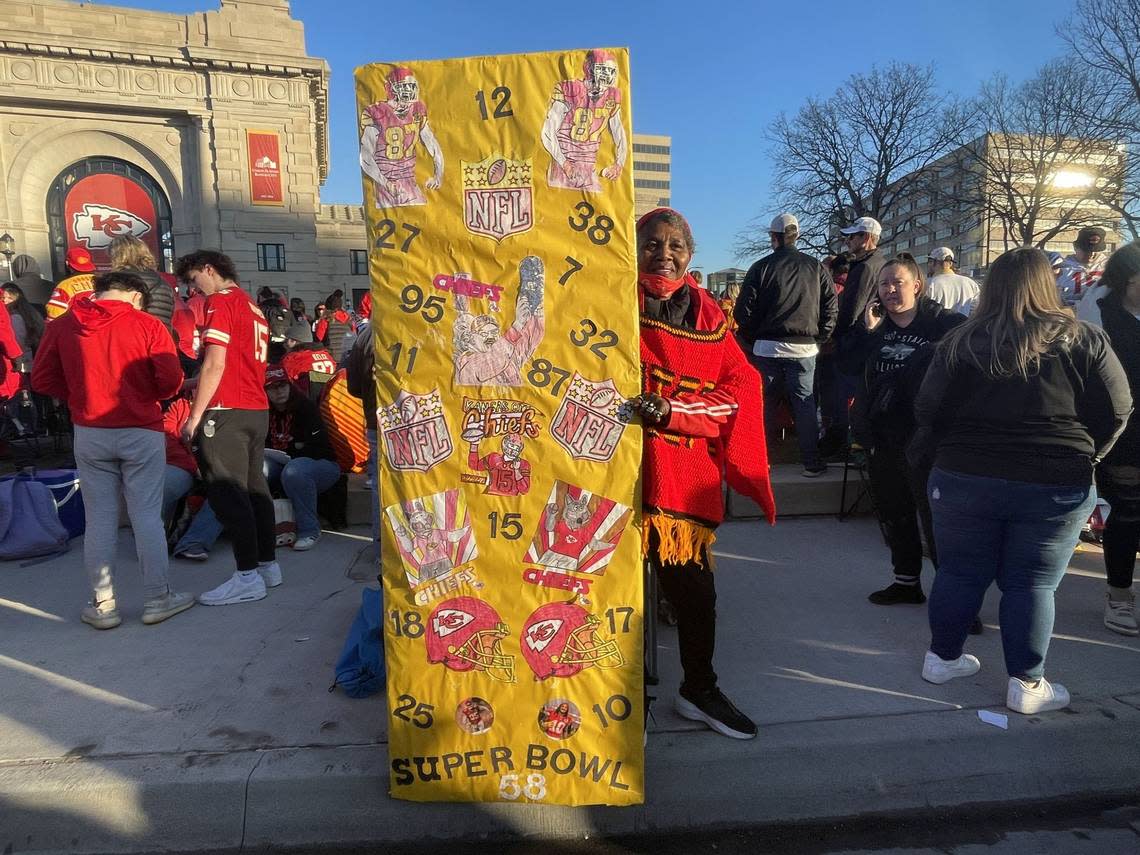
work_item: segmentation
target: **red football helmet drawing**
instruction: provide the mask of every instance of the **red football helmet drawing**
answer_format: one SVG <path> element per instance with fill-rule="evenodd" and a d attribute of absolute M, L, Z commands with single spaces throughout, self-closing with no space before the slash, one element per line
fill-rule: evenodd
<path fill-rule="evenodd" d="M 439 603 L 429 617 L 425 634 L 428 658 L 431 663 L 441 663 L 453 670 L 463 672 L 475 670 L 483 671 L 494 679 L 509 683 L 515 681 L 514 657 L 503 653 L 501 649 L 501 640 L 509 635 L 509 629 L 492 606 L 474 597 L 458 597 Z"/>
<path fill-rule="evenodd" d="M 520 641 L 523 655 L 539 681 L 552 677 L 570 677 L 593 665 L 604 668 L 619 667 L 625 662 L 615 640 L 600 637 L 600 619 L 575 603 L 558 602 L 539 606 L 525 622 Z"/>

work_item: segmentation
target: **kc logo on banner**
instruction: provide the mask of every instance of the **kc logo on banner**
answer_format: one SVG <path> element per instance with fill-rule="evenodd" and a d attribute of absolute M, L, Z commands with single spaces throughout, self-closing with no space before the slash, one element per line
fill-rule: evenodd
<path fill-rule="evenodd" d="M 639 393 L 638 332 L 630 152 L 628 55 L 624 50 L 590 49 L 566 52 L 366 66 L 356 72 L 361 167 L 369 232 L 380 447 L 391 793 L 403 799 L 625 805 L 643 802 L 642 568 L 637 484 L 641 465 L 641 429 L 630 420 L 628 399 Z"/>

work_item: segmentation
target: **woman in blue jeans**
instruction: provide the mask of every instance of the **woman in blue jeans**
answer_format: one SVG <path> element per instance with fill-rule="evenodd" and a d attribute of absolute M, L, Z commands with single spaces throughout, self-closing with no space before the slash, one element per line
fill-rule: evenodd
<path fill-rule="evenodd" d="M 270 404 L 269 427 L 266 439 L 265 471 L 272 490 L 280 489 L 291 500 L 298 537 L 292 548 L 301 551 L 311 549 L 321 537 L 316 503 L 319 494 L 333 487 L 342 476 L 317 407 L 292 385 L 283 369 L 273 366 L 267 370 L 265 379 L 266 393 Z M 201 508 L 175 549 L 174 556 L 205 561 L 209 549 L 222 532 L 222 526 L 208 503 Z"/>
<path fill-rule="evenodd" d="M 991 582 L 1001 590 L 1000 625 L 1008 679 L 1006 706 L 1026 715 L 1063 708 L 1070 702 L 1067 689 L 1044 678 L 1045 661 L 1054 620 L 1054 594 L 1066 570 L 1082 526 L 1094 506 L 1093 469 L 1121 434 L 1133 406 L 1126 376 L 1104 332 L 1074 319 L 1061 305 L 1047 255 L 1038 249 L 1020 248 L 1003 254 L 992 266 L 974 314 L 941 341 L 914 405 L 919 429 L 911 449 L 912 462 L 934 459 L 927 490 L 940 562 L 929 600 L 931 643 L 924 662 L 923 679 L 938 684 L 977 673 L 981 662 L 963 651 L 968 630 Z"/>

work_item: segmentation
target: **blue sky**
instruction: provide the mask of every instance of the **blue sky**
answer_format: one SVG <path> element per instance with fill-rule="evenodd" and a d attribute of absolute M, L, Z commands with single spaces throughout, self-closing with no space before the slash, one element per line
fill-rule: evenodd
<path fill-rule="evenodd" d="M 1066 49 L 1053 29 L 1071 10 L 1073 0 L 885 0 L 864 4 L 826 0 L 804 3 L 734 0 L 695 2 L 625 0 L 597 3 L 435 0 L 393 4 L 366 0 L 291 0 L 292 15 L 304 22 L 309 53 L 326 58 L 332 70 L 330 100 L 331 171 L 321 196 L 324 202 L 361 202 L 352 70 L 369 62 L 610 46 L 630 47 L 634 131 L 673 136 L 672 203 L 690 219 L 699 247 L 693 264 L 710 271 L 737 264 L 730 251 L 734 236 L 754 215 L 773 216 L 765 128 L 780 111 L 794 112 L 808 95 L 829 95 L 849 74 L 894 60 L 935 64 L 939 80 L 947 89 L 967 94 L 996 70 L 1020 80 Z M 118 0 L 114 5 L 183 12 L 217 8 L 217 0 Z"/>

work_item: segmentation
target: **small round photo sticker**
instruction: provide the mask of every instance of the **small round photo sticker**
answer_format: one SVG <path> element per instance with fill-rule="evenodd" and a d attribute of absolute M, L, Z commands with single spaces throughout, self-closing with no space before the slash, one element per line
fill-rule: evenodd
<path fill-rule="evenodd" d="M 469 697 L 461 702 L 456 709 L 456 721 L 461 730 L 471 734 L 479 734 L 489 731 L 494 721 L 494 711 L 489 702 L 479 697 Z"/>
<path fill-rule="evenodd" d="M 554 739 L 566 739 L 574 735 L 581 726 L 581 718 L 579 709 L 575 704 L 564 698 L 553 698 L 541 707 L 538 716 L 538 725 L 542 732 L 547 736 Z"/>

